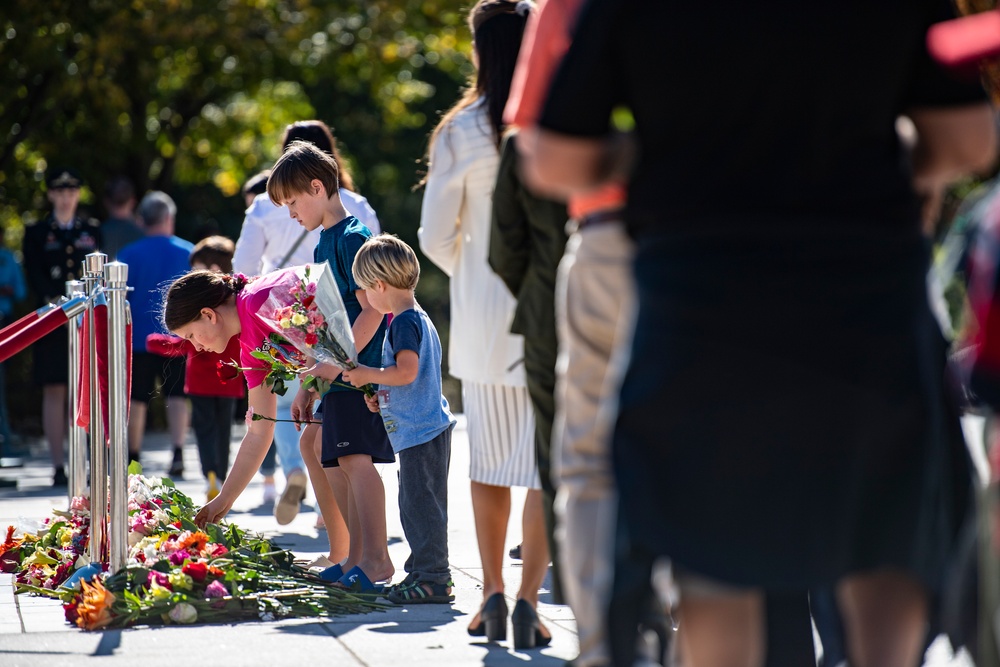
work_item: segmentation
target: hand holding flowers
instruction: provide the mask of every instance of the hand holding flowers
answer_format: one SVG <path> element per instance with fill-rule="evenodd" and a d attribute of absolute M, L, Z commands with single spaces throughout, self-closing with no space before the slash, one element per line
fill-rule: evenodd
<path fill-rule="evenodd" d="M 370 384 L 378 384 L 379 379 L 380 369 L 370 367 L 361 365 L 357 365 L 355 368 L 343 371 L 342 375 L 343 379 L 355 387 L 360 387 Z"/>

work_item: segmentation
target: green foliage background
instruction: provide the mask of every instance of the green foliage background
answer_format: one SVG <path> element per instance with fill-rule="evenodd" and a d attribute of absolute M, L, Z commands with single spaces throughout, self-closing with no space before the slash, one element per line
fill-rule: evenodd
<path fill-rule="evenodd" d="M 415 190 L 429 133 L 442 111 L 451 105 L 471 73 L 470 36 L 463 20 L 469 3 L 456 0 L 214 0 L 7 0 L 0 15 L 0 221 L 9 247 L 18 251 L 24 230 L 47 212 L 42 179 L 47 165 L 75 166 L 86 178 L 82 207 L 101 219 L 100 194 L 104 182 L 116 173 L 132 176 L 140 192 L 156 188 L 170 193 L 179 204 L 177 234 L 192 240 L 214 231 L 237 239 L 243 217 L 242 182 L 277 159 L 281 132 L 289 122 L 319 117 L 333 128 L 359 189 L 372 203 L 384 228 L 416 246 L 421 193 Z M 39 402 L 27 371 L 28 352 L 8 363 L 8 398 L 16 430 L 37 431 Z M 418 295 L 447 342 L 447 278 L 426 262 Z"/>

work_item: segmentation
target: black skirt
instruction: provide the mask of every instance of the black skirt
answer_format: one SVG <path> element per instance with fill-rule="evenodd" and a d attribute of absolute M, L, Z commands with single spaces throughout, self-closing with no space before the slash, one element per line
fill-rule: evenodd
<path fill-rule="evenodd" d="M 640 241 L 636 263 L 639 311 L 631 361 L 625 380 L 613 448 L 625 532 L 634 547 L 669 557 L 688 570 L 734 584 L 796 589 L 831 583 L 847 573 L 886 567 L 903 568 L 936 590 L 968 512 L 971 471 L 956 411 L 946 391 L 945 343 L 928 307 L 926 275 L 929 255 L 926 243 L 919 236 L 871 230 L 762 233 L 757 231 L 659 236 Z"/>

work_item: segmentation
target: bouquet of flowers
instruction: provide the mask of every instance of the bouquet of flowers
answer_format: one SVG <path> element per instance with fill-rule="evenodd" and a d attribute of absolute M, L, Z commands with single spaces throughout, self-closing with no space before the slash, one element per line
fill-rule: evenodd
<path fill-rule="evenodd" d="M 67 621 L 85 630 L 134 625 L 138 623 L 188 623 L 248 619 L 270 620 L 282 616 L 326 616 L 373 611 L 383 605 L 336 588 L 294 567 L 291 552 L 275 548 L 268 540 L 232 525 L 223 526 L 210 524 L 202 532 L 193 522 L 194 506 L 190 498 L 176 489 L 170 479 L 144 477 L 136 462 L 129 468 L 129 551 L 127 565 L 113 575 L 102 574 L 89 581 L 81 579 L 69 586 L 70 574 L 87 563 L 86 552 L 90 508 L 82 497 L 74 499 L 70 512 L 58 512 L 33 532 L 25 530 L 18 538 L 10 526 L 0 547 L 0 560 L 6 572 L 14 572 L 18 592 L 29 592 L 61 599 Z"/>
<path fill-rule="evenodd" d="M 286 383 L 302 375 L 308 364 L 306 356 L 280 334 L 273 332 L 269 334 L 266 350 L 255 350 L 250 353 L 252 357 L 262 362 L 261 368 L 253 369 L 241 367 L 237 361 L 218 361 L 217 374 L 221 381 L 227 382 L 238 378 L 241 371 L 252 370 L 266 370 L 265 383 L 273 393 L 283 397 L 288 389 Z M 329 388 L 329 382 L 325 379 L 306 374 L 302 381 L 302 387 L 315 389 L 322 396 Z"/>
<path fill-rule="evenodd" d="M 328 264 L 324 263 L 300 266 L 290 273 L 291 279 L 285 284 L 275 286 L 258 314 L 261 319 L 309 358 L 347 370 L 356 368 L 358 355 L 346 309 Z M 375 392 L 370 384 L 360 389 L 371 398 Z"/>

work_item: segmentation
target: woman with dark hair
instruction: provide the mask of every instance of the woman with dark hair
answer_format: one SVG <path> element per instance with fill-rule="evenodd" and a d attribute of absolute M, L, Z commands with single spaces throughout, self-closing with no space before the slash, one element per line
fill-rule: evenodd
<path fill-rule="evenodd" d="M 502 563 L 511 501 L 510 486 L 528 487 L 523 516 L 523 576 L 513 617 L 515 648 L 529 648 L 548 644 L 551 635 L 538 621 L 535 606 L 549 560 L 534 439 L 534 420 L 525 378 L 523 336 L 508 334 L 516 301 L 488 265 L 492 193 L 498 169 L 502 116 L 528 13 L 533 9 L 529 2 L 480 0 L 470 12 L 469 23 L 474 36 L 477 75 L 455 106 L 445 114 L 430 138 L 428 172 L 419 233 L 421 250 L 450 277 L 451 321 L 449 373 L 462 380 L 464 410 L 467 417 L 471 454 L 471 490 L 478 542 L 484 573 L 483 586 L 484 604 L 469 626 L 469 634 L 495 640 L 505 639 L 507 610 L 502 575 Z"/>

